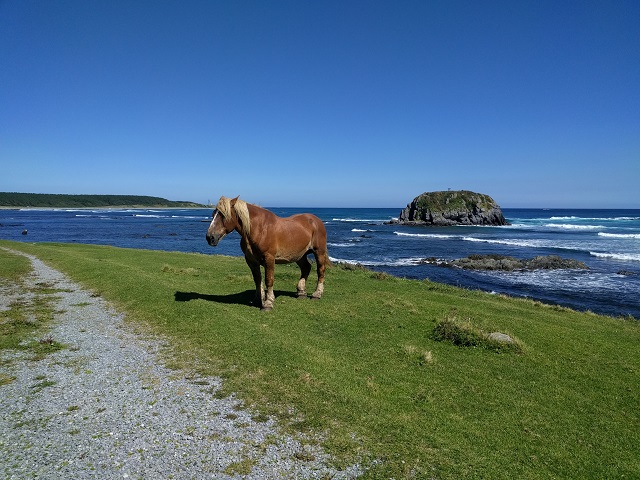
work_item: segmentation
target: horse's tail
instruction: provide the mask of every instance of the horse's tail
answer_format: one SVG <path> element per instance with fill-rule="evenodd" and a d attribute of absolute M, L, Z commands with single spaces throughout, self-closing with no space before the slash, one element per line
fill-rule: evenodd
<path fill-rule="evenodd" d="M 327 247 L 327 236 L 326 229 L 324 224 L 319 218 L 314 215 L 310 215 L 312 219 L 315 224 L 315 239 L 316 247 L 314 252 L 316 256 L 316 261 L 317 261 L 328 267 L 332 265 L 328 254 Z"/>
<path fill-rule="evenodd" d="M 327 267 L 331 267 L 332 265 L 328 253 L 325 248 L 325 250 L 321 256 L 324 264 Z"/>

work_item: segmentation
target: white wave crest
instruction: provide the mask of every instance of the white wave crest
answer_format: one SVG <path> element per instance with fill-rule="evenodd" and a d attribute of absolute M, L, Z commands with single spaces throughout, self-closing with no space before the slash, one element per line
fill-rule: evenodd
<path fill-rule="evenodd" d="M 434 234 L 421 234 L 411 233 L 399 232 L 395 231 L 394 234 L 399 236 L 416 237 L 426 238 L 449 239 L 453 239 L 460 238 L 460 237 L 456 235 Z"/>
<path fill-rule="evenodd" d="M 589 217 L 567 216 L 553 216 L 548 219 L 553 221 L 560 220 L 570 220 L 593 221 L 593 220 L 600 221 L 631 221 L 640 220 L 640 217 L 623 216 L 619 217 Z"/>
<path fill-rule="evenodd" d="M 634 239 L 640 239 L 640 234 L 618 234 L 602 232 L 599 232 L 598 235 L 603 237 L 612 238 Z"/>
<path fill-rule="evenodd" d="M 538 226 L 534 224 L 517 223 L 513 223 L 509 225 L 504 225 L 498 226 L 495 228 L 506 229 L 514 229 L 531 228 L 535 228 Z"/>
<path fill-rule="evenodd" d="M 562 224 L 545 224 L 544 227 L 551 228 L 558 228 L 572 230 L 597 230 L 607 228 L 602 225 L 584 225 Z"/>
<path fill-rule="evenodd" d="M 498 244 L 502 245 L 522 247 L 537 248 L 544 248 L 549 246 L 546 242 L 539 240 L 532 239 L 530 240 L 508 239 L 488 239 L 472 237 L 463 237 L 463 240 L 473 242 L 483 243 Z"/>
<path fill-rule="evenodd" d="M 330 257 L 331 262 L 338 263 L 345 263 L 355 265 L 361 265 L 367 267 L 385 267 L 408 266 L 420 265 L 424 259 L 420 257 L 401 258 L 392 260 L 391 259 L 373 260 L 366 260 L 362 261 L 345 259 Z"/>
<path fill-rule="evenodd" d="M 589 251 L 590 255 L 600 258 L 608 258 L 617 260 L 632 261 L 640 261 L 640 254 L 616 253 L 609 253 Z"/>
<path fill-rule="evenodd" d="M 366 223 L 383 223 L 389 221 L 389 219 L 370 219 L 348 218 L 333 218 L 332 221 L 341 222 L 345 222 Z"/>

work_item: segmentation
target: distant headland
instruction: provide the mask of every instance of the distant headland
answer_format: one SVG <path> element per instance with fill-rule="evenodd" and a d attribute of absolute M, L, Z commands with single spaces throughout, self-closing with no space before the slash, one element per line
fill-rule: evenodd
<path fill-rule="evenodd" d="M 400 212 L 399 219 L 393 222 L 408 225 L 427 225 L 438 226 L 461 225 L 509 225 L 497 203 L 489 195 L 463 190 L 457 191 L 448 191 L 426 192 L 418 196 Z"/>
<path fill-rule="evenodd" d="M 195 202 L 177 201 L 171 201 L 161 197 L 128 195 L 52 194 L 20 193 L 9 192 L 0 192 L 0 208 L 120 208 L 124 207 L 133 208 L 203 208 L 207 206 Z"/>

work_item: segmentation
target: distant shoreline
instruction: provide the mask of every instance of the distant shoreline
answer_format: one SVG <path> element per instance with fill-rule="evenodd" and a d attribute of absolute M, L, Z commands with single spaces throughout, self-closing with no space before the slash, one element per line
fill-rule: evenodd
<path fill-rule="evenodd" d="M 54 209 L 58 208 L 65 209 L 81 209 L 104 208 L 116 209 L 129 208 L 135 209 L 154 208 L 206 208 L 206 206 L 195 202 L 183 201 L 173 201 L 160 197 L 133 195 L 64 194 L 49 194 L 6 192 L 0 192 L 0 209 Z"/>
<path fill-rule="evenodd" d="M 150 209 L 176 210 L 199 209 L 215 208 L 212 206 L 210 207 L 205 205 L 201 206 L 182 206 L 148 205 L 119 205 L 121 206 L 108 205 L 104 206 L 83 206 L 85 207 L 74 206 L 0 206 L 0 210 L 86 210 L 101 209 L 110 210 L 133 209 L 137 210 Z"/>

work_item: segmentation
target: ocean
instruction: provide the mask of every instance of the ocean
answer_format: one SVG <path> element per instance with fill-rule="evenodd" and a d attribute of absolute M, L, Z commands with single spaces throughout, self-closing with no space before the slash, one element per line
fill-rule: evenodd
<path fill-rule="evenodd" d="M 502 227 L 472 226 L 438 227 L 405 226 L 386 223 L 399 215 L 401 208 L 364 209 L 360 208 L 269 208 L 281 217 L 305 211 L 318 215 L 327 225 L 329 257 L 335 262 L 359 263 L 371 269 L 410 279 L 426 279 L 467 288 L 528 298 L 581 310 L 615 316 L 632 316 L 640 320 L 640 210 L 502 209 L 511 225 Z M 19 241 L 81 243 L 111 245 L 119 247 L 241 256 L 238 233 L 225 237 L 216 248 L 208 246 L 205 237 L 212 209 L 24 209 L 20 210 L 0 210 L 0 238 Z M 589 265 L 589 270 L 544 270 L 529 272 L 490 272 L 468 271 L 421 263 L 423 259 L 431 257 L 449 260 L 468 256 L 472 254 L 501 254 L 525 259 L 540 255 L 556 255 L 581 261 Z"/>

